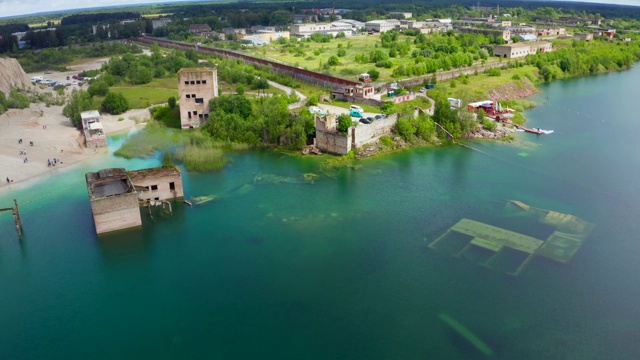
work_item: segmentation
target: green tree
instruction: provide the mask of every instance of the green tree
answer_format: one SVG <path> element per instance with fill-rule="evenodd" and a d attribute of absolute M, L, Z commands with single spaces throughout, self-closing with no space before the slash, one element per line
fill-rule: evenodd
<path fill-rule="evenodd" d="M 379 78 L 380 74 L 378 70 L 374 68 L 373 68 L 369 70 L 368 73 L 369 74 L 372 81 L 377 81 Z"/>
<path fill-rule="evenodd" d="M 109 86 L 106 82 L 102 80 L 98 80 L 91 83 L 87 90 L 89 94 L 91 97 L 96 96 L 106 96 L 109 90 Z"/>
<path fill-rule="evenodd" d="M 337 129 L 339 132 L 346 133 L 348 132 L 348 128 L 352 126 L 353 124 L 351 116 L 348 115 L 343 113 L 337 117 Z"/>
<path fill-rule="evenodd" d="M 292 19 L 292 15 L 289 11 L 283 10 L 278 10 L 273 12 L 272 12 L 270 16 L 269 17 L 269 25 L 287 25 L 291 23 Z"/>
<path fill-rule="evenodd" d="M 329 57 L 327 64 L 330 66 L 336 66 L 340 64 L 338 57 L 334 55 L 334 56 Z"/>
<path fill-rule="evenodd" d="M 81 90 L 73 90 L 66 104 L 63 109 L 63 115 L 70 119 L 71 123 L 76 127 L 81 127 L 81 112 L 89 110 L 97 110 L 92 107 L 91 97 L 87 91 Z"/>
<path fill-rule="evenodd" d="M 108 92 L 102 104 L 102 110 L 108 113 L 115 115 L 121 114 L 129 109 L 129 105 L 127 100 L 124 95 L 120 93 Z"/>
<path fill-rule="evenodd" d="M 14 108 L 21 109 L 28 108 L 30 105 L 30 101 L 28 97 L 19 91 L 13 88 L 10 92 L 10 96 L 9 98 L 6 102 L 7 107 L 10 108 Z"/>
<path fill-rule="evenodd" d="M 177 101 L 175 97 L 172 96 L 168 98 L 168 104 L 170 108 L 170 109 L 174 109 L 176 105 Z"/>

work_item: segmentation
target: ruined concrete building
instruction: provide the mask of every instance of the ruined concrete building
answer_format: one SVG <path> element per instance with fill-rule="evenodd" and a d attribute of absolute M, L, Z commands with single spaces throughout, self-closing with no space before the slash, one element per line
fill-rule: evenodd
<path fill-rule="evenodd" d="M 137 170 L 129 172 L 122 168 L 103 169 L 97 172 L 90 172 L 85 175 L 93 216 L 97 234 L 134 227 L 142 225 L 140 206 L 154 205 L 170 200 L 184 197 L 181 171 L 175 166 Z"/>
<path fill-rule="evenodd" d="M 82 122 L 83 130 L 85 137 L 86 147 L 102 147 L 107 145 L 106 135 L 101 122 L 100 121 L 100 113 L 96 110 L 87 111 L 81 112 L 81 118 Z"/>
<path fill-rule="evenodd" d="M 397 113 L 383 119 L 378 119 L 369 124 L 365 124 L 354 122 L 354 126 L 349 127 L 347 133 L 342 133 L 337 130 L 337 120 L 335 114 L 327 114 L 325 119 L 316 115 L 315 120 L 316 136 L 314 140 L 314 146 L 322 151 L 335 154 L 346 155 L 350 151 L 378 141 L 382 136 L 391 135 L 393 129 L 397 121 Z"/>
<path fill-rule="evenodd" d="M 129 176 L 131 180 L 138 192 L 138 199 L 142 202 L 154 200 L 159 201 L 177 198 L 184 198 L 181 170 L 175 166 L 170 167 L 161 167 L 130 171 Z"/>
<path fill-rule="evenodd" d="M 85 174 L 92 212 L 97 233 L 99 234 L 127 228 L 139 226 L 142 224 L 140 212 L 138 204 L 138 195 L 124 168 L 112 168 L 101 170 L 97 172 L 90 172 Z"/>
<path fill-rule="evenodd" d="M 209 101 L 218 95 L 217 69 L 213 68 L 183 68 L 178 73 L 178 84 L 181 126 L 182 129 L 191 128 L 197 128 L 203 125 L 209 119 Z"/>

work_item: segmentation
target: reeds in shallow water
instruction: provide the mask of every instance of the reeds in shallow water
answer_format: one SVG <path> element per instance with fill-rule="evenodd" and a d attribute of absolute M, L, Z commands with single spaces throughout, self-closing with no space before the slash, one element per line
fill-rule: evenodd
<path fill-rule="evenodd" d="M 150 122 L 144 129 L 130 137 L 121 148 L 116 151 L 114 155 L 126 158 L 141 158 L 154 156 L 156 152 L 169 152 L 173 160 L 183 163 L 188 171 L 213 171 L 222 169 L 228 161 L 224 156 L 224 150 L 236 151 L 249 149 L 249 145 L 236 143 L 215 141 L 206 134 L 196 130 L 176 130 L 165 127 L 155 122 Z"/>
<path fill-rule="evenodd" d="M 191 171 L 198 171 L 202 172 L 220 170 L 226 165 L 227 161 L 224 157 L 224 153 L 222 149 L 212 146 L 202 147 L 204 146 L 186 145 L 183 149 L 176 151 L 174 154 L 175 159 L 180 162 L 183 163 L 186 168 Z"/>

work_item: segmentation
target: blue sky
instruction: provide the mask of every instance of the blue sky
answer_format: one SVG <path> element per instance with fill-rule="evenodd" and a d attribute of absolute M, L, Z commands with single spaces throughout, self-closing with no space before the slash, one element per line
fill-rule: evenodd
<path fill-rule="evenodd" d="M 62 10 L 67 10 L 81 8 L 98 7 L 102 7 L 120 5 L 128 5 L 135 4 L 186 1 L 182 0 L 151 1 L 145 0 L 93 0 L 89 1 L 85 0 L 0 0 L 0 17 L 30 14 L 41 12 L 46 12 Z M 582 0 L 582 2 L 605 3 L 616 4 L 633 5 L 640 6 L 640 0 Z M 565 2 L 568 0 L 556 0 L 560 2 Z"/>

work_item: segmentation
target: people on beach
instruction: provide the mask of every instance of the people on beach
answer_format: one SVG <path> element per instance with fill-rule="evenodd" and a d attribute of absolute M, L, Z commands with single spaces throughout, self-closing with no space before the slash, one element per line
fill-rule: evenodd
<path fill-rule="evenodd" d="M 28 163 L 28 159 L 26 156 L 23 160 L 24 163 Z"/>
<path fill-rule="evenodd" d="M 22 144 L 22 139 L 21 138 L 18 140 L 18 144 Z"/>
<path fill-rule="evenodd" d="M 7 183 L 10 183 L 11 182 L 8 176 L 6 178 Z"/>
<path fill-rule="evenodd" d="M 34 146 L 34 145 L 33 141 L 30 141 L 30 146 Z"/>

